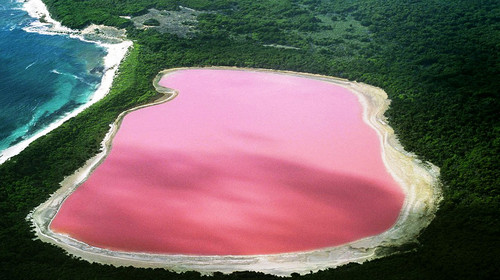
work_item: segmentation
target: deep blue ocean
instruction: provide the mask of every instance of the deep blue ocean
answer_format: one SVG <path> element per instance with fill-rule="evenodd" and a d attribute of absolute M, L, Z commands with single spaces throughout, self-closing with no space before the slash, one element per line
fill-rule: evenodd
<path fill-rule="evenodd" d="M 63 35 L 43 35 L 22 30 L 35 21 L 22 8 L 22 3 L 12 0 L 0 0 L 0 152 L 13 145 L 36 134 L 56 120 L 61 118 L 88 101 L 99 84 L 102 77 L 103 58 L 106 54 L 105 49 L 95 44 L 86 42 Z"/>

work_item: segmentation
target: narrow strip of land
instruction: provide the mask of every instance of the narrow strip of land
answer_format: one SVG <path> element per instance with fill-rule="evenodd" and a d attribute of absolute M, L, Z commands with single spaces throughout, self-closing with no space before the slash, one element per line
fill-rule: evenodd
<path fill-rule="evenodd" d="M 82 31 L 69 29 L 63 26 L 58 22 L 52 19 L 44 3 L 40 0 L 29 0 L 24 4 L 24 8 L 29 15 L 42 21 L 48 27 L 42 30 L 38 27 L 34 29 L 28 28 L 25 31 L 53 35 L 65 35 L 82 40 L 100 45 L 106 49 L 107 53 L 104 59 L 104 73 L 98 88 L 97 88 L 88 102 L 66 115 L 62 117 L 31 137 L 20 142 L 0 152 L 0 164 L 17 155 L 29 146 L 32 142 L 48 133 L 61 125 L 68 120 L 77 115 L 106 96 L 109 92 L 114 78 L 121 62 L 125 57 L 132 45 L 131 41 L 126 40 L 125 30 L 121 30 L 111 27 L 92 25 Z"/>

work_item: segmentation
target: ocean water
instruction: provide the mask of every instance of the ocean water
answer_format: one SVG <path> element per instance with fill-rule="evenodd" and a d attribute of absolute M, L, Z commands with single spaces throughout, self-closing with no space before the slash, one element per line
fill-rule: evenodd
<path fill-rule="evenodd" d="M 22 10 L 23 3 L 10 0 L 0 0 L 0 153 L 6 149 L 24 140 L 31 138 L 51 124 L 67 115 L 87 102 L 98 87 L 102 77 L 104 68 L 103 59 L 106 54 L 106 50 L 100 46 L 64 35 L 46 35 L 25 31 L 37 20 L 30 17 L 26 11 Z"/>

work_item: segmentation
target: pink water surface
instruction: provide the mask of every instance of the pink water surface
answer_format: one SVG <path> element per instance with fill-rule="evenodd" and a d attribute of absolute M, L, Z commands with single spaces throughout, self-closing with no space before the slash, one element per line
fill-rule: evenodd
<path fill-rule="evenodd" d="M 179 90 L 179 94 L 173 101 L 132 112 L 126 116 L 114 140 L 110 155 L 65 202 L 51 224 L 51 230 L 69 235 L 91 245 L 120 251 L 210 255 L 237 255 L 278 253 L 309 250 L 337 245 L 380 233 L 393 225 L 402 206 L 404 194 L 387 171 L 381 159 L 381 145 L 376 132 L 362 121 L 362 108 L 355 95 L 342 87 L 318 80 L 279 74 L 230 70 L 197 69 L 177 71 L 164 77 L 159 84 Z"/>

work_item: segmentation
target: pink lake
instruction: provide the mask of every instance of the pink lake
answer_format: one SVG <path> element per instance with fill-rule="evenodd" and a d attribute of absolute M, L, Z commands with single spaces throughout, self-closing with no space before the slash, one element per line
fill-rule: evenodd
<path fill-rule="evenodd" d="M 274 73 L 231 70 L 193 69 L 173 72 L 161 78 L 160 85 L 178 90 L 178 96 L 169 102 L 135 111 L 127 115 L 113 141 L 111 152 L 105 160 L 76 191 L 67 198 L 50 226 L 53 231 L 69 235 L 90 245 L 119 251 L 201 255 L 251 255 L 303 251 L 339 245 L 383 232 L 394 224 L 400 212 L 404 198 L 402 190 L 385 168 L 381 156 L 381 144 L 376 132 L 363 121 L 361 105 L 355 95 L 344 88 L 324 81 Z"/>

